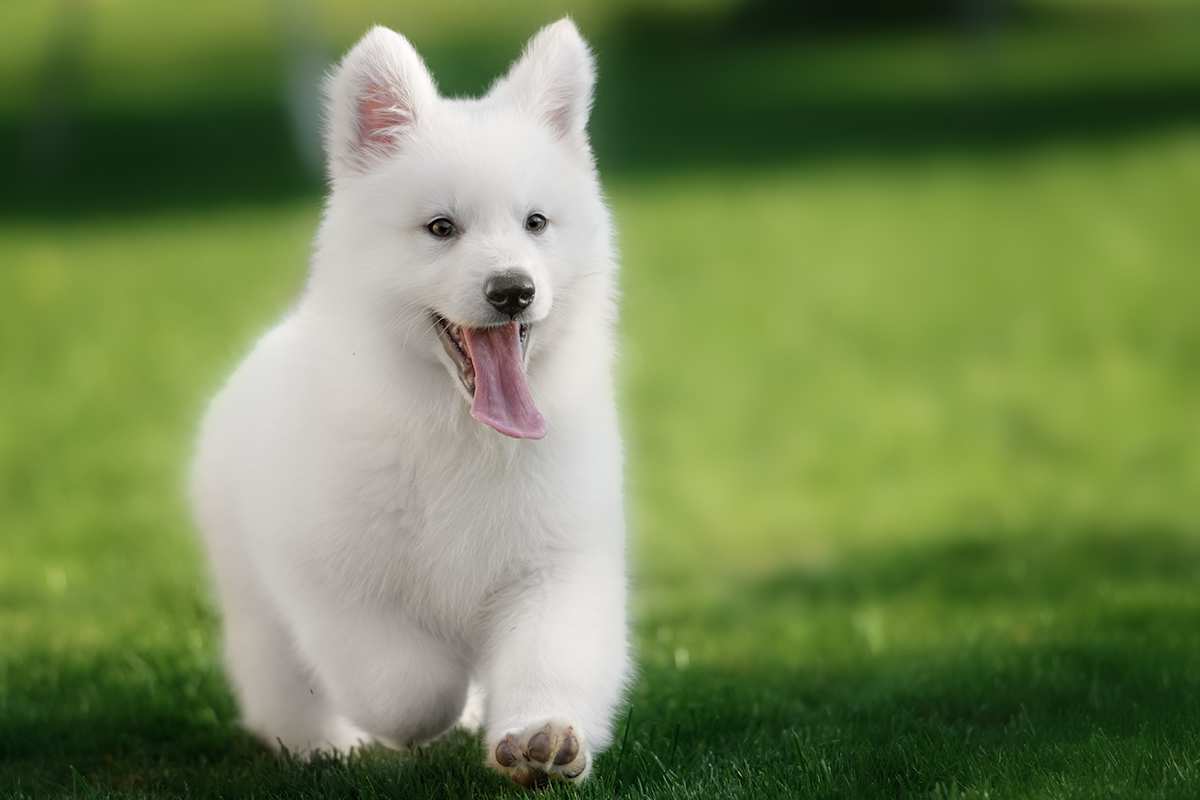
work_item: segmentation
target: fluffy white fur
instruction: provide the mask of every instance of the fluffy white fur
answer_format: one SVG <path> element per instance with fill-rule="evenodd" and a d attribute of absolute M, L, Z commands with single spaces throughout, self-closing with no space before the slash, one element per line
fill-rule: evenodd
<path fill-rule="evenodd" d="M 609 215 L 602 198 L 585 131 L 595 73 L 591 54 L 572 23 L 564 19 L 538 32 L 511 71 L 479 100 L 441 98 L 421 58 L 402 35 L 376 27 L 355 46 L 328 81 L 328 156 L 331 187 L 305 290 L 292 311 L 260 340 L 210 405 L 192 471 L 194 508 L 208 550 L 224 615 L 226 662 L 247 727 L 267 742 L 295 752 L 349 748 L 364 740 L 404 745 L 438 736 L 463 715 L 469 685 L 480 706 L 489 764 L 525 784 L 546 775 L 581 780 L 612 736 L 612 718 L 628 676 L 620 445 L 612 378 L 616 267 Z M 431 321 L 433 311 L 466 326 L 492 322 L 481 287 L 490 274 L 516 265 L 537 283 L 526 375 L 549 431 L 543 440 L 511 440 L 477 422 Z M 453 242 L 437 241 L 424 226 L 444 213 L 463 231 Z M 546 231 L 535 237 L 522 224 L 532 208 L 550 218 Z"/>

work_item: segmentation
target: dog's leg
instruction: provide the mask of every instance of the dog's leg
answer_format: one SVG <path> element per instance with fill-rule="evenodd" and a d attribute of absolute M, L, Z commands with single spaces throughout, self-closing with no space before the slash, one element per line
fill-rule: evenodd
<path fill-rule="evenodd" d="M 354 725 L 392 747 L 404 747 L 431 739 L 449 729 L 461 715 L 466 701 L 468 674 L 462 662 L 445 644 L 399 617 L 372 610 L 357 608 L 335 613 L 315 612 L 306 616 L 299 634 L 304 649 L 321 681 L 328 689 L 331 706 Z"/>
<path fill-rule="evenodd" d="M 213 574 L 223 617 L 223 649 L 228 678 L 238 699 L 243 725 L 273 749 L 283 749 L 306 758 L 317 751 L 345 751 L 359 744 L 365 736 L 334 715 L 322 686 L 311 673 L 277 607 L 265 593 L 261 579 L 242 547 L 243 533 L 232 524 L 216 488 L 208 484 L 199 495 L 198 512 L 213 566 Z M 211 472 L 201 475 L 211 479 Z"/>
<path fill-rule="evenodd" d="M 290 633 L 284 626 L 276 609 L 265 596 L 242 560 L 223 552 L 216 575 L 224 614 L 224 655 L 229 677 L 239 701 L 244 726 L 271 747 L 307 757 L 317 751 L 345 751 L 361 743 L 366 736 L 333 714 L 327 694 L 304 662 Z"/>
<path fill-rule="evenodd" d="M 482 728 L 485 710 L 483 688 L 479 683 L 472 682 L 469 687 L 466 703 L 456 724 L 457 726 L 471 733 L 478 733 Z"/>
<path fill-rule="evenodd" d="M 610 743 L 612 716 L 623 691 L 629 667 L 626 635 L 623 567 L 618 557 L 594 557 L 558 567 L 542 582 L 519 593 L 496 623 L 496 631 L 483 673 L 486 698 L 487 764 L 521 784 L 534 785 L 550 777 L 572 781 L 582 781 L 591 770 L 593 757 Z"/>
<path fill-rule="evenodd" d="M 325 692 L 302 662 L 290 637 L 278 622 L 271 610 L 261 607 L 251 612 L 243 606 L 237 614 L 228 617 L 225 626 L 226 663 L 230 677 L 239 698 L 245 727 L 274 749 L 285 749 L 294 754 L 306 757 L 318 751 L 346 751 L 362 743 L 366 737 L 332 712 Z"/>

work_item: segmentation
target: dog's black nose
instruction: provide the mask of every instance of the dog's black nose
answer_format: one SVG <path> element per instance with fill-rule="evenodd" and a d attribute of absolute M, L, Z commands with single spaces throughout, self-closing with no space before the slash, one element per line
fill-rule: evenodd
<path fill-rule="evenodd" d="M 535 286 L 532 280 L 527 274 L 517 271 L 506 271 L 492 276 L 488 280 L 484 288 L 486 298 L 490 304 L 503 314 L 514 317 L 529 306 L 533 301 L 535 293 Z"/>

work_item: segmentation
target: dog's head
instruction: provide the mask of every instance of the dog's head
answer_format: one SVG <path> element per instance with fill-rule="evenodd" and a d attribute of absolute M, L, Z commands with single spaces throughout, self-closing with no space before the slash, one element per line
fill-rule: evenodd
<path fill-rule="evenodd" d="M 317 253 L 321 274 L 314 274 L 313 290 L 339 296 L 354 312 L 377 319 L 403 346 L 421 358 L 440 361 L 471 406 L 474 418 L 511 437 L 540 438 L 546 429 L 526 380 L 541 352 L 554 348 L 556 337 L 568 335 L 575 323 L 561 320 L 566 305 L 607 302 L 608 291 L 589 292 L 589 284 L 604 285 L 612 261 L 608 213 L 602 201 L 586 131 L 595 75 L 592 55 L 572 22 L 564 19 L 537 32 L 516 64 L 480 99 L 441 98 L 423 61 L 405 37 L 381 26 L 370 31 L 344 59 L 327 83 L 327 151 L 332 188 Z"/>

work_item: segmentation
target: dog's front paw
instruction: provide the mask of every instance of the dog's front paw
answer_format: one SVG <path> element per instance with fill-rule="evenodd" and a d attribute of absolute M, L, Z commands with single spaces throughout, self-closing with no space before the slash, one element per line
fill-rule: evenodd
<path fill-rule="evenodd" d="M 553 719 L 538 722 L 505 734 L 488 747 L 488 765 L 526 788 L 540 788 L 553 779 L 576 783 L 585 779 L 590 772 L 591 760 L 587 744 L 579 727 L 563 720 Z"/>

